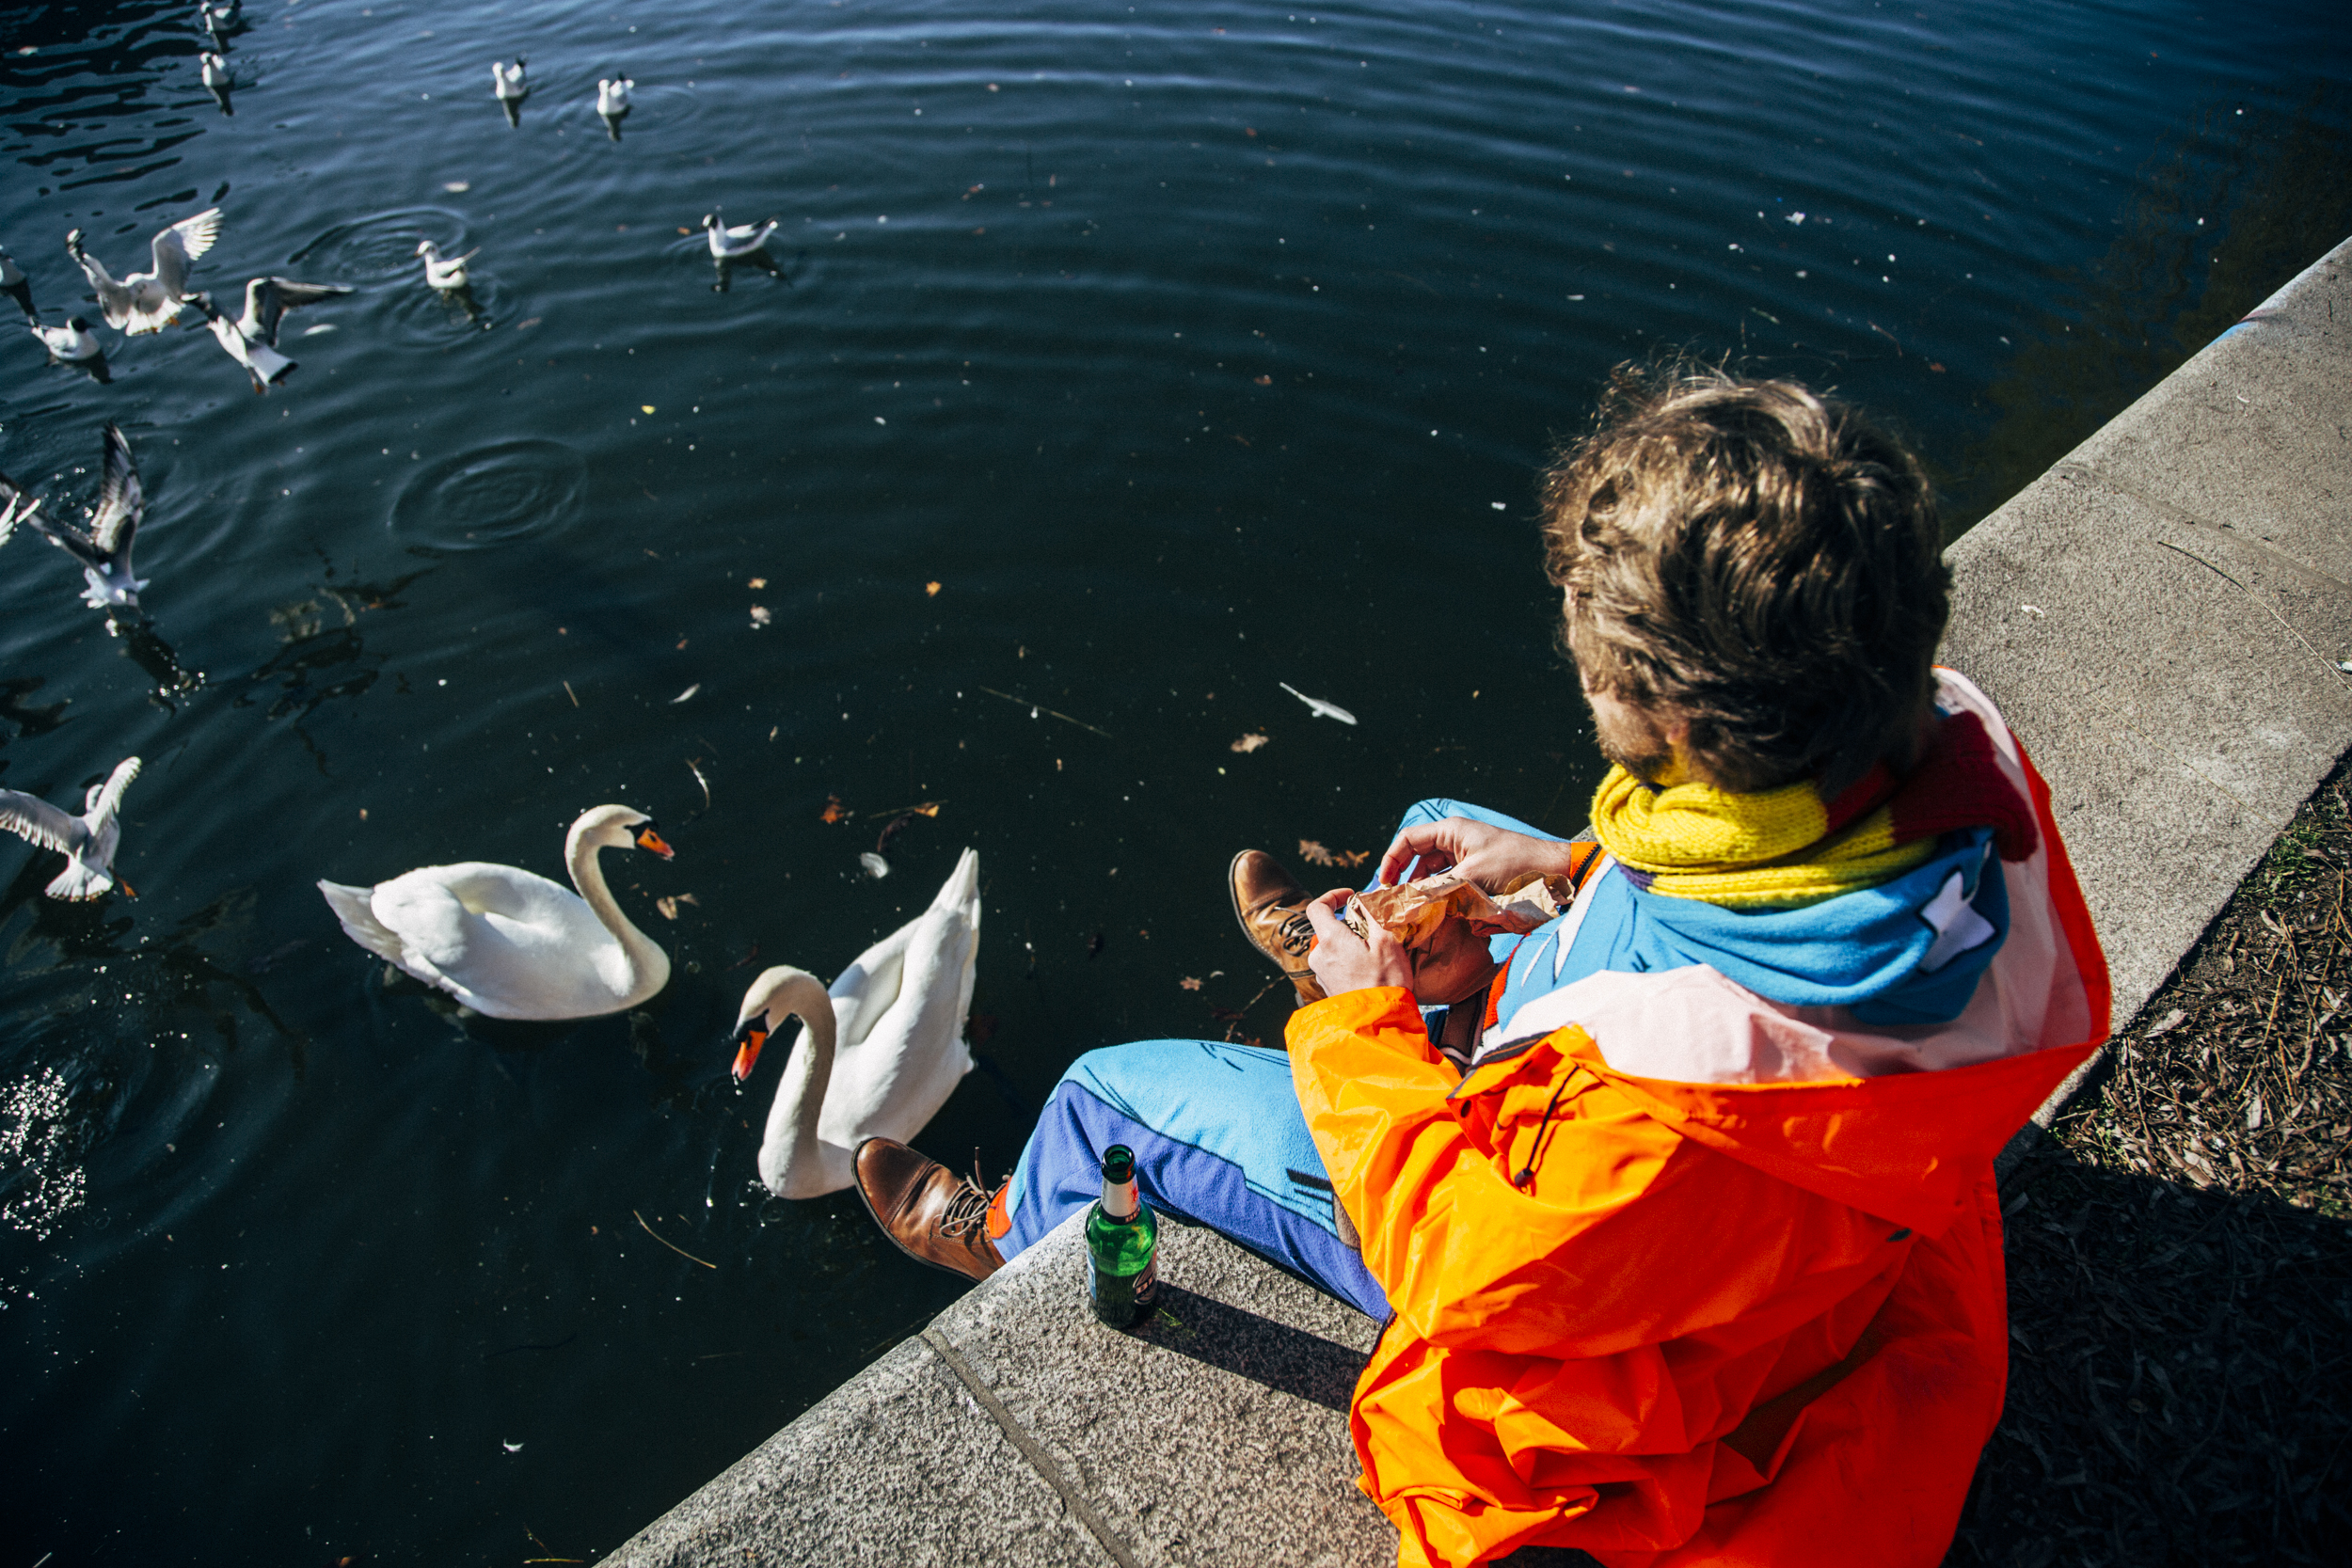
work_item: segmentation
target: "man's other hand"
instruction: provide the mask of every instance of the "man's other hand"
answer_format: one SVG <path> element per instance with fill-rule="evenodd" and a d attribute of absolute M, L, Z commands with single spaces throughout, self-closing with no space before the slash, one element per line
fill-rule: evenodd
<path fill-rule="evenodd" d="M 1566 844 L 1516 832 L 1466 817 L 1451 816 L 1434 823 L 1414 824 L 1401 830 L 1381 859 L 1377 879 L 1381 885 L 1394 885 L 1418 858 L 1417 877 L 1429 877 L 1452 868 L 1491 895 L 1534 877 L 1566 873 L 1570 868 Z"/>
<path fill-rule="evenodd" d="M 1413 988 L 1413 965 L 1402 945 L 1375 922 L 1368 924 L 1368 938 L 1359 938 L 1339 917 L 1338 912 L 1354 895 L 1352 889 L 1338 888 L 1305 905 L 1305 912 L 1317 938 L 1307 958 L 1310 966 L 1327 996 L 1378 987 Z"/>

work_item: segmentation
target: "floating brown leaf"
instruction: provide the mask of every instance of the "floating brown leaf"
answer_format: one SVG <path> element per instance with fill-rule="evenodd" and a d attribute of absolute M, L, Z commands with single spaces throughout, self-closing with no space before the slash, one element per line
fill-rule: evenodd
<path fill-rule="evenodd" d="M 1371 851 L 1333 851 L 1317 841 L 1302 839 L 1299 843 L 1299 854 L 1309 863 L 1320 866 L 1352 867 L 1360 865 L 1369 860 Z"/>
<path fill-rule="evenodd" d="M 925 589 L 927 596 L 935 596 L 941 592 L 942 586 L 941 582 L 933 580 L 926 582 Z"/>
<path fill-rule="evenodd" d="M 836 824 L 847 819 L 851 814 L 846 810 L 839 797 L 829 793 L 828 802 L 820 816 L 820 820 L 827 824 Z"/>
<path fill-rule="evenodd" d="M 1231 744 L 1230 750 L 1238 753 L 1248 753 L 1252 752 L 1267 744 L 1271 738 L 1263 733 L 1252 732 L 1243 736 Z"/>
<path fill-rule="evenodd" d="M 765 588 L 769 580 L 763 577 L 755 577 L 748 579 L 748 587 L 754 590 L 760 590 Z"/>
<path fill-rule="evenodd" d="M 678 911 L 681 905 L 698 905 L 699 901 L 694 895 L 688 893 L 658 899 L 656 907 L 665 919 L 675 921 L 678 917 Z"/>
<path fill-rule="evenodd" d="M 1179 983 L 1181 988 L 1190 991 L 1200 991 L 1204 981 L 1196 977 L 1186 976 L 1180 979 Z"/>

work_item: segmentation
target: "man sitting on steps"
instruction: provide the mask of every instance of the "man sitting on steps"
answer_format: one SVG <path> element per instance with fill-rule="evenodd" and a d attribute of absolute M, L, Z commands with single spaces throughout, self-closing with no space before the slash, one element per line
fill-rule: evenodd
<path fill-rule="evenodd" d="M 992 1194 L 883 1139 L 859 1149 L 859 1191 L 892 1239 L 920 1259 L 980 1278 L 1095 1199 L 1102 1148 L 1130 1145 L 1145 1196 L 1281 1263 L 1386 1323 L 1350 1408 L 1362 1487 L 1399 1528 L 1402 1564 L 1479 1564 L 1532 1544 L 1584 1548 L 1610 1568 L 1692 1563 L 1931 1565 L 1940 1561 L 2005 1391 L 2005 1288 L 1993 1155 L 2107 1031 L 2106 972 L 2038 775 L 1982 692 L 1931 662 L 1949 605 L 1931 494 L 1915 459 L 1851 412 L 1794 384 L 1684 371 L 1618 376 L 1597 429 L 1548 472 L 1542 497 L 1549 575 L 1564 591 L 1563 628 L 1610 768 L 1591 804 L 1592 843 L 1564 843 L 1493 813 L 1435 801 L 1407 814 L 1376 880 L 1454 868 L 1492 892 L 1565 875 L 1579 891 L 1551 925 L 1489 943 L 1457 923 L 1425 954 L 1340 923 L 1345 889 L 1311 898 L 1263 854 L 1236 858 L 1232 891 L 1246 931 L 1300 987 L 1283 1052 L 1167 1039 L 1088 1053 L 1062 1078 L 1011 1179 Z"/>

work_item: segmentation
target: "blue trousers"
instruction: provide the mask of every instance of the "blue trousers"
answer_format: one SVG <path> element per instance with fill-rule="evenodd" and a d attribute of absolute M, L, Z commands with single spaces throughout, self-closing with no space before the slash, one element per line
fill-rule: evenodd
<path fill-rule="evenodd" d="M 1010 1228 L 996 1243 L 1009 1259 L 1100 1197 L 1102 1151 L 1116 1143 L 1135 1150 L 1139 1188 L 1146 1200 L 1167 1213 L 1207 1226 L 1380 1321 L 1392 1315 L 1385 1295 L 1355 1252 L 1339 1239 L 1331 1184 L 1297 1103 L 1285 1051 L 1200 1040 L 1156 1039 L 1091 1051 L 1076 1059 L 1059 1081 L 1016 1166 L 1006 1200 Z M 1413 805 L 1402 819 L 1406 827 L 1459 815 L 1548 840 L 1554 837 L 1507 816 L 1454 800 L 1432 798 Z M 1499 961 L 1518 938 L 1497 937 Z"/>

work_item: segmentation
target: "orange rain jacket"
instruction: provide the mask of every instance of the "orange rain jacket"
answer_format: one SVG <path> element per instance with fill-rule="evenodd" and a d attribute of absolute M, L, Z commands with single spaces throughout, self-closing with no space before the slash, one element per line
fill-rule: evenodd
<path fill-rule="evenodd" d="M 1399 1529 L 1401 1564 L 1477 1564 L 1534 1543 L 1583 1548 L 1610 1568 L 1687 1563 L 1932 1568 L 1946 1552 L 1976 1463 L 2002 1408 L 2006 1372 L 2006 1287 L 1993 1156 L 2107 1031 L 2106 972 L 2039 779 L 1981 695 L 1967 688 L 2042 830 L 2042 847 L 2008 876 L 2012 929 L 1963 1016 L 1950 1025 L 1867 1030 L 1835 1009 L 1776 1006 L 1702 966 L 1659 974 L 1591 975 L 1541 998 L 1540 1034 L 1487 1051 L 1464 1079 L 1433 1049 L 1410 992 L 1391 988 L 1345 993 L 1298 1010 L 1287 1030 L 1296 1088 L 1312 1136 L 1394 1313 L 1357 1386 L 1350 1418 L 1365 1489 Z M 1677 1041 L 1702 1036 L 1690 1074 L 1656 1075 Z"/>

